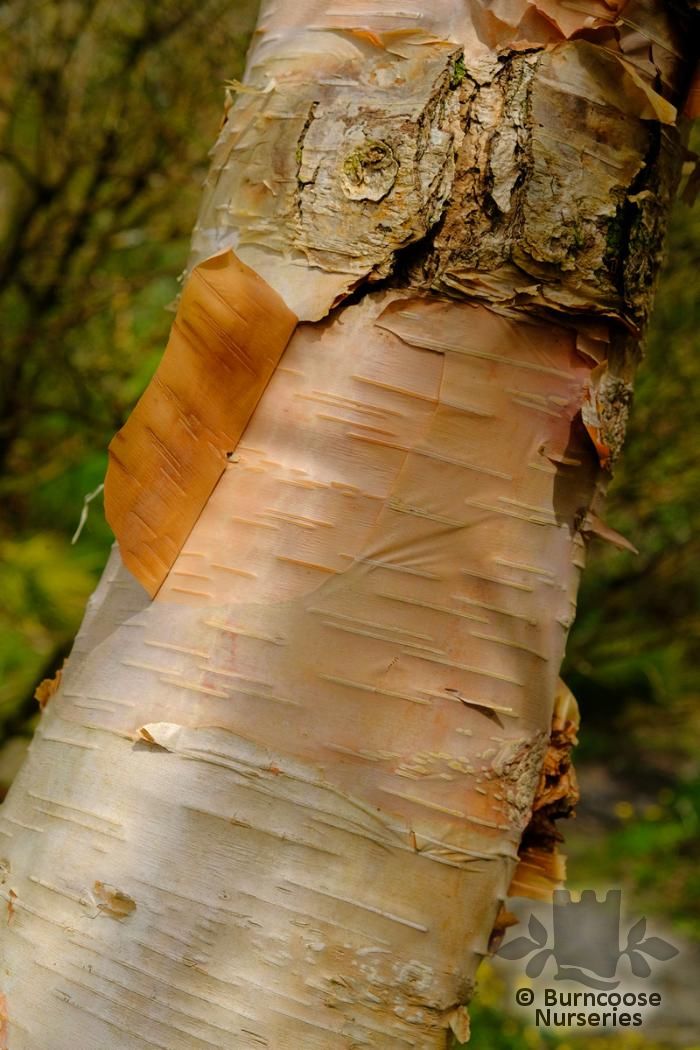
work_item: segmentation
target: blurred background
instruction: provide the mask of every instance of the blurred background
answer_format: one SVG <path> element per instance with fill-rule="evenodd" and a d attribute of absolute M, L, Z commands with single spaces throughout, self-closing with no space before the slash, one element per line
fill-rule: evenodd
<path fill-rule="evenodd" d="M 36 724 L 35 686 L 63 663 L 112 541 L 97 495 L 78 541 L 71 543 L 85 501 L 104 479 L 107 444 L 151 376 L 165 345 L 172 316 L 166 308 L 176 295 L 207 161 L 221 119 L 227 79 L 240 77 L 257 4 L 251 0 L 12 0 L 0 4 L 0 799 L 7 790 Z M 700 934 L 699 742 L 700 630 L 700 466 L 697 404 L 700 397 L 700 307 L 698 303 L 700 217 L 679 201 L 674 211 L 645 363 L 640 370 L 626 453 L 610 491 L 607 521 L 640 549 L 636 556 L 593 541 L 563 676 L 580 702 L 583 724 L 576 762 L 583 794 L 578 816 L 565 830 L 571 888 L 622 887 L 626 905 L 682 950 L 677 960 L 659 965 L 666 1002 L 660 1022 L 633 1034 L 575 1035 L 530 1028 L 514 1013 L 501 965 L 485 967 L 473 1013 L 473 1047 L 638 1050 L 700 1046 L 696 991 Z"/>

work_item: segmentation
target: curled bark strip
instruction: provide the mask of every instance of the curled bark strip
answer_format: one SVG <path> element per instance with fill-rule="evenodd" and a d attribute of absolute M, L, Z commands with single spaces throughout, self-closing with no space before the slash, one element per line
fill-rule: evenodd
<path fill-rule="evenodd" d="M 229 251 L 209 259 L 195 268 L 184 290 L 165 353 L 155 375 L 124 427 L 116 434 L 109 447 L 109 463 L 105 484 L 105 512 L 120 546 L 123 561 L 152 596 L 156 594 L 211 493 L 258 402 L 298 320 L 266 282 Z"/>
<path fill-rule="evenodd" d="M 603 362 L 592 370 L 587 384 L 582 409 L 582 419 L 597 452 L 601 465 L 604 469 L 610 470 L 622 447 L 632 395 L 631 386 L 609 370 L 607 362 Z"/>
<path fill-rule="evenodd" d="M 450 1028 L 459 1042 L 463 1044 L 469 1041 L 471 1033 L 470 1017 L 466 1006 L 462 1005 L 452 1011 L 448 1019 Z"/>
<path fill-rule="evenodd" d="M 523 896 L 539 900 L 551 900 L 552 891 L 562 885 L 566 874 L 565 858 L 558 851 L 558 843 L 564 838 L 555 826 L 555 820 L 571 816 L 579 798 L 578 786 L 571 758 L 571 752 L 576 743 L 580 719 L 577 703 L 567 686 L 560 679 L 552 719 L 551 734 L 532 808 L 532 816 L 523 836 L 520 852 L 520 860 L 509 889 L 509 896 Z"/>
<path fill-rule="evenodd" d="M 34 697 L 39 704 L 42 711 L 53 695 L 56 693 L 60 686 L 63 672 L 63 668 L 59 668 L 54 677 L 43 679 L 37 686 L 34 693 Z"/>

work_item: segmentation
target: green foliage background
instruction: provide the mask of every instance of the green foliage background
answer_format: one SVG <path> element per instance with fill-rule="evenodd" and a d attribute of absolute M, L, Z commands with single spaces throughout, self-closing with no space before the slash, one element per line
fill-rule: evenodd
<path fill-rule="evenodd" d="M 107 443 L 152 374 L 166 341 L 171 318 L 165 307 L 175 298 L 209 148 L 217 132 L 226 80 L 240 75 L 255 5 L 253 0 L 162 0 L 152 6 L 131 0 L 58 0 L 40 4 L 19 0 L 0 6 L 0 135 L 0 796 L 7 790 L 36 722 L 34 687 L 61 665 L 112 541 L 96 499 L 78 543 L 70 544 L 85 498 L 104 478 Z M 644 364 L 640 371 L 626 455 L 610 491 L 608 521 L 640 548 L 637 557 L 593 542 L 563 675 L 582 705 L 583 729 L 577 764 L 586 794 L 579 817 L 567 833 L 572 886 L 624 886 L 633 905 L 693 938 L 700 933 L 698 728 L 700 667 L 693 659 L 700 635 L 699 465 L 696 403 L 700 389 L 700 316 L 697 261 L 700 217 L 679 203 L 672 218 L 667 255 Z M 473 1011 L 476 1046 L 545 1048 L 588 1045 L 582 1038 L 554 1039 L 502 1016 L 498 979 L 488 972 Z M 594 1041 L 599 1050 L 653 1046 L 610 1036 Z"/>

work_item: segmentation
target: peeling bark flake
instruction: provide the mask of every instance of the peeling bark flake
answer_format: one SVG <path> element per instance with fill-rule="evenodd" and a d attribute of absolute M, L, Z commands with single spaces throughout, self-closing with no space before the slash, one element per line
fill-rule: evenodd
<path fill-rule="evenodd" d="M 41 710 L 43 710 L 51 698 L 57 691 L 61 684 L 63 668 L 59 668 L 52 679 L 47 678 L 42 680 L 37 686 L 34 692 L 34 697 L 38 702 Z"/>
<path fill-rule="evenodd" d="M 469 1012 L 467 1006 L 461 1005 L 451 1012 L 448 1019 L 450 1029 L 460 1043 L 464 1044 L 469 1041 L 471 1032 Z"/>
<path fill-rule="evenodd" d="M 123 920 L 136 910 L 136 903 L 132 897 L 113 886 L 96 880 L 93 887 L 93 891 L 99 909 L 101 913 L 113 919 Z"/>
<path fill-rule="evenodd" d="M 508 928 L 518 924 L 519 920 L 517 916 L 507 910 L 501 901 L 489 940 L 488 948 L 489 954 L 495 954 L 498 950 Z"/>
<path fill-rule="evenodd" d="M 523 834 L 519 855 L 520 859 L 509 889 L 509 896 L 523 896 L 538 900 L 551 900 L 552 891 L 562 886 L 566 873 L 565 859 L 558 851 L 558 845 L 563 837 L 554 824 L 557 819 L 570 817 L 579 799 L 578 785 L 571 759 L 571 752 L 576 743 L 580 719 L 578 706 L 573 695 L 563 681 L 559 679 L 555 701 L 550 740 L 541 767 L 539 782 L 535 792 L 530 820 Z"/>
<path fill-rule="evenodd" d="M 234 449 L 284 351 L 297 319 L 275 292 L 258 275 L 228 251 L 197 265 L 185 287 L 166 350 L 157 372 L 126 423 L 109 445 L 109 466 L 105 482 L 105 515 L 118 540 L 123 561 L 153 598 L 163 582 L 226 465 L 226 454 Z"/>
<path fill-rule="evenodd" d="M 595 447 L 602 467 L 609 471 L 622 448 L 632 397 L 631 385 L 610 372 L 606 361 L 593 369 L 587 382 L 581 411 L 584 424 Z"/>

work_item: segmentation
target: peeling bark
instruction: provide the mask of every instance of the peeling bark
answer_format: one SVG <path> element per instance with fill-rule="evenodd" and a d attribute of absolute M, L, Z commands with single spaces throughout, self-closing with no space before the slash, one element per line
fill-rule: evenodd
<path fill-rule="evenodd" d="M 168 346 L 155 375 L 124 427 L 115 436 L 109 446 L 109 464 L 105 482 L 105 515 L 119 541 L 123 562 L 153 597 L 161 586 L 221 475 L 273 373 L 296 324 L 296 317 L 268 285 L 227 251 L 198 265 L 189 279 L 174 322 Z"/>
<path fill-rule="evenodd" d="M 688 79 L 685 9 L 648 0 L 590 1 L 582 12 L 546 0 L 363 6 L 265 3 L 243 86 L 218 138 L 195 232 L 184 309 L 200 263 L 229 248 L 257 277 L 261 297 L 300 320 L 278 365 L 263 380 L 237 375 L 239 397 L 228 418 L 218 359 L 202 370 L 211 399 L 195 394 L 201 431 L 219 434 L 201 486 L 190 486 L 194 445 L 173 439 L 178 423 L 152 435 L 152 389 L 137 410 L 138 436 L 126 476 L 109 481 L 117 539 L 130 551 L 128 522 L 143 521 L 169 552 L 156 578 L 142 558 L 129 562 L 156 598 L 153 602 L 114 555 L 91 602 L 59 690 L 45 710 L 30 756 L 0 811 L 2 892 L 8 907 L 0 988 L 7 1000 L 12 1050 L 66 1050 L 75 1046 L 144 1047 L 445 1048 L 449 1028 L 464 1040 L 477 965 L 503 935 L 507 891 L 546 894 L 564 875 L 553 820 L 572 807 L 577 789 L 569 761 L 578 715 L 558 676 L 589 534 L 606 530 L 598 518 L 607 473 L 621 445 L 639 336 L 648 312 L 664 223 L 682 152 L 677 116 Z M 164 500 L 172 459 L 190 515 L 172 532 L 177 500 Z M 239 333 L 237 348 L 271 355 L 259 324 Z"/>

